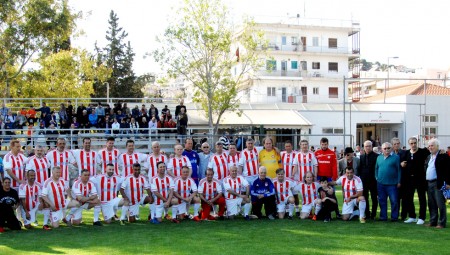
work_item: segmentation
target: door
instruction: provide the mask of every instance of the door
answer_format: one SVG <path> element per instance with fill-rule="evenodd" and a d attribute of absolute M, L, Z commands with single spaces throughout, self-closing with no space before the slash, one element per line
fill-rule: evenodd
<path fill-rule="evenodd" d="M 307 48 L 306 41 L 306 37 L 301 37 L 301 41 L 302 45 L 303 49 L 302 47 L 303 51 L 306 51 L 306 46 Z"/>
<path fill-rule="evenodd" d="M 287 61 L 281 61 L 281 74 L 282 76 L 286 76 L 287 72 Z"/>
<path fill-rule="evenodd" d="M 287 100 L 287 88 L 286 87 L 282 87 L 282 102 L 286 102 Z"/>
<path fill-rule="evenodd" d="M 302 102 L 303 103 L 307 103 L 307 88 L 306 86 L 302 86 L 301 88 Z"/>

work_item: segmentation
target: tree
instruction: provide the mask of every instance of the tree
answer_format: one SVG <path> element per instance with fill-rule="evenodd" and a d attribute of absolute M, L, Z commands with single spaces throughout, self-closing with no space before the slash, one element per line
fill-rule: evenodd
<path fill-rule="evenodd" d="M 104 64 L 112 70 L 112 74 L 106 82 L 108 82 L 110 87 L 110 97 L 142 97 L 143 95 L 140 87 L 136 84 L 136 78 L 132 68 L 132 66 L 135 54 L 132 49 L 130 42 L 124 42 L 128 35 L 119 24 L 119 19 L 116 13 L 112 10 L 111 10 L 108 22 L 109 26 L 106 36 L 108 43 L 102 50 L 96 44 L 97 61 L 97 65 Z M 106 93 L 106 87 L 103 82 L 95 81 L 94 88 L 95 92 L 92 96 L 96 97 L 105 97 Z"/>
<path fill-rule="evenodd" d="M 75 21 L 81 14 L 75 14 L 71 13 L 66 0 L 15 0 L 13 1 L 2 1 L 0 9 L 0 82 L 3 87 L 4 97 L 10 97 L 10 86 L 14 81 L 22 72 L 29 61 L 37 57 L 44 57 L 47 55 L 60 50 L 70 48 L 70 37 L 75 29 Z"/>
<path fill-rule="evenodd" d="M 259 59 L 259 54 L 263 54 L 262 48 L 268 44 L 263 38 L 263 33 L 256 30 L 253 22 L 245 20 L 239 30 L 235 29 L 232 23 L 228 18 L 230 17 L 228 10 L 219 0 L 185 0 L 183 5 L 165 31 L 164 36 L 158 39 L 161 47 L 152 53 L 156 61 L 162 63 L 171 77 L 182 77 L 195 87 L 194 101 L 200 102 L 207 115 L 209 126 L 216 133 L 222 116 L 226 111 L 236 111 L 239 106 L 238 92 L 247 86 L 251 75 L 251 71 L 259 69 L 263 64 Z"/>

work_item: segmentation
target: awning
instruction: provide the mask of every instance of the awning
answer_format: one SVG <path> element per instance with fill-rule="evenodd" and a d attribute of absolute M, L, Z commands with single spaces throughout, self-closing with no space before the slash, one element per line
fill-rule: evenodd
<path fill-rule="evenodd" d="M 266 128 L 299 128 L 303 126 L 312 126 L 311 122 L 304 117 L 296 110 L 254 110 L 243 110 L 241 114 L 234 112 L 228 112 L 223 115 L 221 119 L 220 124 L 224 126 L 258 126 L 262 125 Z M 200 126 L 208 125 L 208 121 L 203 110 L 188 110 L 189 121 L 189 125 L 202 125 Z"/>

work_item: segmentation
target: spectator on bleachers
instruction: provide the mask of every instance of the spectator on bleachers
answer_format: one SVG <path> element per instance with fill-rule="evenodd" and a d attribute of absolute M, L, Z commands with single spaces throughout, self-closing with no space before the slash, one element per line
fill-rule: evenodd
<path fill-rule="evenodd" d="M 42 114 L 47 113 L 45 114 L 50 115 L 51 113 L 51 109 L 47 106 L 45 102 L 42 102 L 42 106 L 40 108 L 36 109 L 36 111 L 40 111 L 41 113 Z"/>
<path fill-rule="evenodd" d="M 156 133 L 157 125 L 157 121 L 155 116 L 152 116 L 152 118 L 148 125 L 150 133 Z"/>
<path fill-rule="evenodd" d="M 158 109 L 153 105 L 155 104 L 151 104 L 148 114 L 153 117 L 153 116 L 157 119 L 155 120 L 159 120 L 159 114 Z"/>
<path fill-rule="evenodd" d="M 140 133 L 144 134 L 148 134 L 148 130 L 149 124 L 146 117 L 142 117 L 141 120 L 140 124 L 139 122 L 140 129 Z"/>
<path fill-rule="evenodd" d="M 187 112 L 186 106 L 184 104 L 184 99 L 180 99 L 180 104 L 176 106 L 175 112 L 175 116 L 176 118 L 179 114 L 181 110 L 181 108 L 184 108 L 184 111 Z"/>
<path fill-rule="evenodd" d="M 77 117 L 73 117 L 72 122 L 72 123 L 74 127 L 75 128 L 79 128 L 80 125 L 77 119 Z"/>
<path fill-rule="evenodd" d="M 21 108 L 20 113 L 22 115 L 26 117 L 27 113 L 27 112 L 26 108 Z"/>
<path fill-rule="evenodd" d="M 137 105 L 132 109 L 132 113 L 131 113 L 133 118 L 137 119 L 140 115 L 140 111 L 138 105 Z"/>
<path fill-rule="evenodd" d="M 95 110 L 98 117 L 98 122 L 102 122 L 104 120 L 105 116 L 105 109 L 102 105 L 100 101 L 98 104 L 98 105 Z"/>
<path fill-rule="evenodd" d="M 168 109 L 166 112 L 165 116 L 166 120 L 168 120 L 172 119 L 172 115 L 170 110 Z"/>
<path fill-rule="evenodd" d="M 54 148 L 56 145 L 56 141 L 59 134 L 58 130 L 56 129 L 55 125 L 51 124 L 48 129 L 47 129 L 45 133 L 46 137 L 46 143 L 49 149 L 52 148 Z"/>
<path fill-rule="evenodd" d="M 168 109 L 168 105 L 164 105 L 166 106 L 161 110 L 161 114 L 163 115 L 167 115 L 166 114 L 168 110 L 171 111 Z"/>
<path fill-rule="evenodd" d="M 10 110 L 6 115 L 4 119 L 6 123 L 6 120 L 8 120 L 13 124 L 15 121 L 15 117 Z"/>
<path fill-rule="evenodd" d="M 60 125 L 62 121 L 62 120 L 66 120 L 67 121 L 68 119 L 67 110 L 64 104 L 60 104 L 60 107 L 59 112 L 58 110 Z"/>
<path fill-rule="evenodd" d="M 180 108 L 180 112 L 177 116 L 177 133 L 180 135 L 186 135 L 188 122 L 188 116 L 185 111 L 185 108 Z"/>
<path fill-rule="evenodd" d="M 164 128 L 165 116 L 163 115 L 161 115 L 161 117 L 157 122 L 157 129 Z M 164 131 L 159 131 L 162 132 Z"/>
<path fill-rule="evenodd" d="M 8 107 L 7 108 L 5 102 L 2 103 L 2 108 L 0 108 L 0 117 L 4 120 L 10 110 Z"/>
<path fill-rule="evenodd" d="M 129 128 L 129 126 L 127 122 L 126 123 L 126 118 L 122 118 L 120 122 L 120 130 L 121 132 L 119 133 L 124 134 L 128 134 Z"/>
<path fill-rule="evenodd" d="M 143 124 L 143 118 L 147 119 L 146 120 L 145 125 L 145 127 L 148 127 L 148 120 L 151 118 L 146 114 L 148 113 L 143 113 L 145 114 L 141 114 L 141 115 L 137 120 L 139 123 L 140 127 L 144 127 Z"/>
<path fill-rule="evenodd" d="M 90 113 L 88 118 L 89 120 L 89 127 L 93 127 L 97 128 L 98 118 L 98 114 L 97 116 L 96 111 L 95 109 L 91 109 L 91 115 Z"/>
<path fill-rule="evenodd" d="M 68 100 L 67 103 L 66 111 L 67 119 L 67 123 L 71 124 L 69 123 L 72 121 L 74 113 L 73 115 L 73 111 L 74 111 L 73 105 L 72 105 L 70 100 Z"/>
<path fill-rule="evenodd" d="M 141 116 L 145 114 L 148 114 L 148 112 L 146 108 L 145 104 L 142 104 L 141 111 Z"/>
<path fill-rule="evenodd" d="M 70 124 L 65 120 L 62 120 L 60 125 L 59 128 L 62 129 L 67 129 L 65 130 L 60 130 L 60 134 L 68 134 L 69 132 L 70 131 L 66 130 L 70 128 Z"/>
<path fill-rule="evenodd" d="M 77 108 L 76 112 L 76 116 L 79 122 L 80 120 L 81 122 L 81 119 L 83 115 L 83 111 L 87 109 L 86 108 L 82 102 Z"/>
<path fill-rule="evenodd" d="M 109 115 L 106 115 L 104 121 L 100 122 L 99 123 L 98 127 L 102 129 L 105 129 L 105 134 L 111 134 L 111 132 L 112 122 L 110 122 Z"/>
<path fill-rule="evenodd" d="M 115 117 L 117 118 L 118 122 L 121 122 L 122 120 L 123 118 L 124 120 L 125 116 L 122 112 L 121 110 L 118 110 L 116 115 Z"/>
<path fill-rule="evenodd" d="M 165 126 L 163 127 L 168 128 L 175 129 L 177 124 L 176 123 L 173 119 L 168 119 L 170 120 L 165 122 Z M 172 133 L 177 132 L 175 131 L 168 131 Z"/>
<path fill-rule="evenodd" d="M 110 120 L 114 120 L 116 118 L 116 114 L 114 113 L 114 109 L 110 109 L 109 112 L 109 118 Z"/>
<path fill-rule="evenodd" d="M 122 108 L 122 112 L 126 115 L 127 115 L 131 114 L 131 110 L 130 109 L 127 105 L 127 103 L 124 103 Z"/>
<path fill-rule="evenodd" d="M 81 118 L 77 119 L 79 120 L 79 128 L 83 129 L 85 128 L 89 128 L 89 117 L 87 111 L 88 110 L 83 110 Z"/>
<path fill-rule="evenodd" d="M 35 108 L 31 105 L 27 112 L 26 116 L 27 118 L 28 123 L 32 124 L 36 123 L 36 112 Z"/>
<path fill-rule="evenodd" d="M 51 125 L 55 125 L 53 126 L 58 127 L 58 122 L 56 118 L 56 114 L 52 112 L 49 123 L 48 124 L 46 127 L 47 128 Z"/>
<path fill-rule="evenodd" d="M 137 134 L 139 133 L 139 129 L 140 127 L 138 123 L 134 117 L 131 117 L 130 124 L 130 133 L 133 134 Z"/>
<path fill-rule="evenodd" d="M 15 124 L 14 126 L 18 129 L 22 129 L 25 125 L 26 127 L 27 120 L 25 115 L 22 115 L 21 111 L 17 112 L 17 115 L 15 120 Z"/>
<path fill-rule="evenodd" d="M 45 112 L 41 114 L 40 119 L 40 123 L 44 124 L 44 126 L 45 128 L 49 126 L 50 124 L 51 116 Z"/>
<path fill-rule="evenodd" d="M 115 117 L 113 124 L 112 122 L 111 129 L 113 134 L 119 134 L 120 128 L 120 124 Z"/>

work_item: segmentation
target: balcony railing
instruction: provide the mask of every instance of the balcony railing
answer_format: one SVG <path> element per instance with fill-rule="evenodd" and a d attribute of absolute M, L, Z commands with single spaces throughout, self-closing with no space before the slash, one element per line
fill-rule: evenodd
<path fill-rule="evenodd" d="M 300 44 L 289 44 L 285 45 L 274 43 L 269 43 L 266 49 L 270 51 L 289 52 L 306 52 L 317 53 L 340 54 L 359 54 L 359 50 L 353 50 L 352 48 L 348 47 L 339 47 L 317 46 L 304 46 Z"/>

